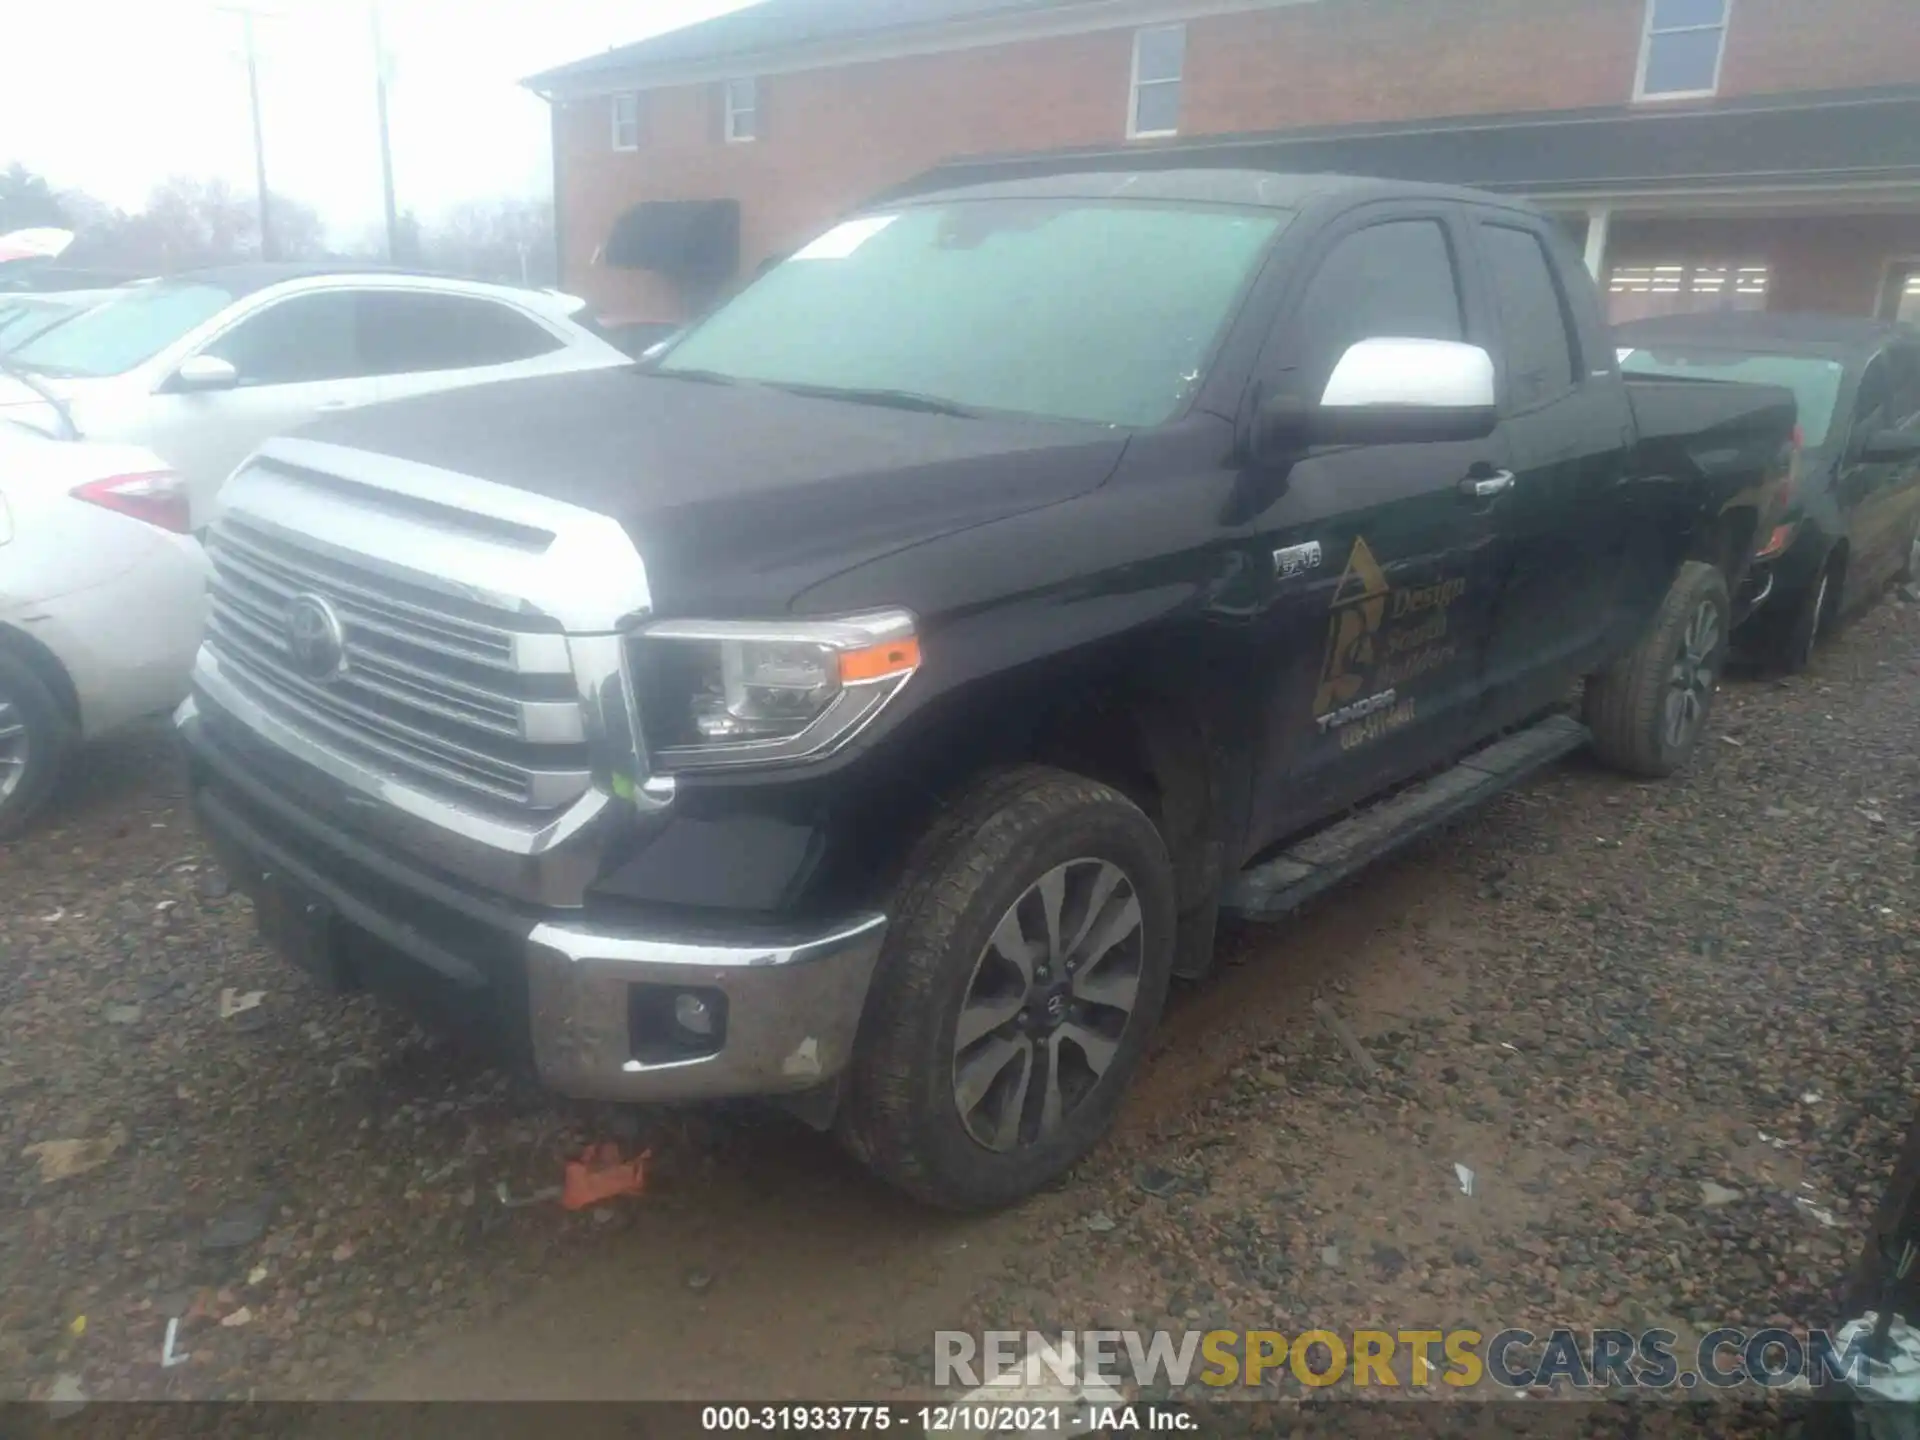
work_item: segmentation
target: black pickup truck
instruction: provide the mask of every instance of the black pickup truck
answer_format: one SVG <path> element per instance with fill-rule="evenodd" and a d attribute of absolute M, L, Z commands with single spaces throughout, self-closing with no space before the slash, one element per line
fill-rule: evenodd
<path fill-rule="evenodd" d="M 1787 462 L 1795 405 L 1784 390 L 1688 380 L 1623 381 L 1592 283 L 1552 223 L 1528 208 L 1475 192 L 1327 176 L 1078 173 L 922 194 L 836 224 L 634 369 L 502 384 L 354 412 L 263 447 L 228 485 L 208 544 L 216 572 L 210 631 L 180 720 L 200 818 L 275 943 L 329 985 L 392 987 L 488 1033 L 565 1094 L 621 1101 L 776 1095 L 914 1196 L 957 1208 L 1008 1203 L 1050 1180 L 1098 1141 L 1142 1055 L 1172 978 L 1206 972 L 1219 916 L 1277 917 L 1378 854 L 1582 743 L 1629 774 L 1661 777 L 1687 761 L 1708 720 L 1737 586 Z"/>

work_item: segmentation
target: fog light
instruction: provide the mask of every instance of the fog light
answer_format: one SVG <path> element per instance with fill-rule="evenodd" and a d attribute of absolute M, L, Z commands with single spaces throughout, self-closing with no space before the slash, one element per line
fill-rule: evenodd
<path fill-rule="evenodd" d="M 712 1007 L 699 995 L 691 993 L 680 993 L 674 1000 L 674 1018 L 677 1025 L 689 1033 L 704 1037 L 712 1037 L 715 1029 L 715 1017 Z"/>

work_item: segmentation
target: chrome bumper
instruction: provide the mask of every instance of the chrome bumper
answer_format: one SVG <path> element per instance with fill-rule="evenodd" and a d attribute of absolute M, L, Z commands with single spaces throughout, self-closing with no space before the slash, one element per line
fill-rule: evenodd
<path fill-rule="evenodd" d="M 598 925 L 585 910 L 529 910 L 501 891 L 483 891 L 415 866 L 412 859 L 326 817 L 278 777 L 252 774 L 207 733 L 196 701 L 189 700 L 175 719 L 189 758 L 189 781 L 201 825 L 238 889 L 256 894 L 273 885 L 295 887 L 372 945 L 353 945 L 350 980 L 379 989 L 389 967 L 435 977 L 466 1015 L 476 1004 L 498 1022 L 508 1050 L 529 1058 L 542 1083 L 573 1098 L 654 1101 L 783 1094 L 811 1089 L 835 1077 L 849 1061 L 888 920 L 873 913 L 809 931 L 778 933 L 742 926 L 691 933 L 666 926 Z M 711 1048 L 662 1046 L 639 1034 L 635 1017 L 647 1003 L 668 1014 L 675 996 L 686 991 L 722 996 Z"/>
<path fill-rule="evenodd" d="M 567 1096 L 616 1100 L 652 1100 L 776 1094 L 812 1088 L 842 1072 L 849 1059 L 886 926 L 885 916 L 873 915 L 815 938 L 793 943 L 763 945 L 675 940 L 547 922 L 535 927 L 526 945 L 530 1022 L 536 1067 L 544 1082 Z M 635 1057 L 628 998 L 637 984 L 666 993 L 688 990 L 717 991 L 725 997 L 725 1042 L 715 1053 L 682 1059 Z"/>

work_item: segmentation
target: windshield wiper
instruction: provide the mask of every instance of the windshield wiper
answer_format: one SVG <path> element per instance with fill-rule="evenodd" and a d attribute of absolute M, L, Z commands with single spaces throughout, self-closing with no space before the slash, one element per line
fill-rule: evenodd
<path fill-rule="evenodd" d="M 724 386 L 733 386 L 749 383 L 737 377 L 720 372 L 694 368 L 663 369 L 656 363 L 637 359 L 631 367 L 636 373 Z"/>
<path fill-rule="evenodd" d="M 886 388 L 841 387 L 801 383 L 769 382 L 776 388 L 799 395 L 887 407 L 901 410 L 940 414 L 961 418 L 979 419 L 980 412 L 944 398 L 910 390 Z"/>

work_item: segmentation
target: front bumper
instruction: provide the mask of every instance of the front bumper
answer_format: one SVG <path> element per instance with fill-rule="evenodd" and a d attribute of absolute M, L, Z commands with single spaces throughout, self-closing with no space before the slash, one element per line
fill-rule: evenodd
<path fill-rule="evenodd" d="M 477 1027 L 500 1054 L 529 1064 L 545 1084 L 568 1096 L 605 1100 L 650 1101 L 781 1094 L 810 1089 L 834 1078 L 848 1063 L 887 922 L 879 913 L 795 933 L 742 925 L 706 928 L 591 916 L 585 909 L 536 909 L 434 873 L 317 815 L 242 765 L 189 699 L 176 719 L 188 755 L 191 793 L 201 825 L 236 885 L 263 903 L 297 893 L 306 912 L 327 915 L 328 973 L 335 983 L 403 993 L 470 1031 Z M 683 994 L 698 998 L 715 1031 L 705 1038 L 674 1029 L 675 1000 Z"/>

